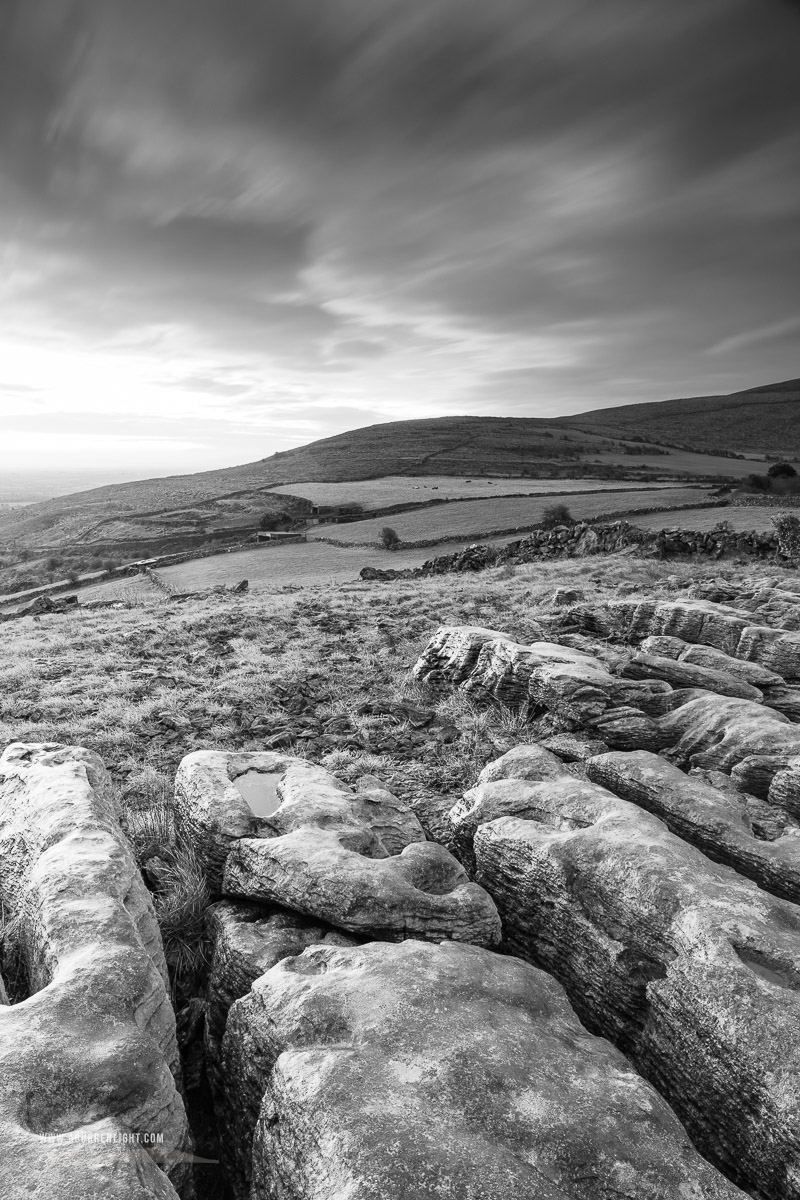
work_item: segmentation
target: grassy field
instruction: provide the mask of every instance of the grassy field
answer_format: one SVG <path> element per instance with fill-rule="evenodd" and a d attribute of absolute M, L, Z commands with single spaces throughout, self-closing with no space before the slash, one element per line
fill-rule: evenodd
<path fill-rule="evenodd" d="M 755 531 L 768 531 L 772 529 L 772 517 L 783 511 L 796 512 L 795 508 L 783 510 L 776 507 L 754 507 L 739 508 L 695 509 L 684 510 L 672 517 L 669 513 L 655 514 L 645 514 L 630 518 L 632 524 L 645 528 L 653 529 L 670 528 L 678 526 L 684 529 L 696 531 L 706 531 L 712 529 L 721 521 L 729 523 L 737 532 Z"/>
<path fill-rule="evenodd" d="M 686 474 L 703 476 L 714 475 L 727 476 L 741 480 L 751 473 L 763 473 L 768 465 L 764 460 L 748 459 L 742 460 L 702 454 L 679 450 L 670 450 L 669 457 L 653 456 L 645 454 L 632 456 L 616 453 L 599 453 L 592 460 L 607 466 L 629 467 L 644 466 L 662 472 L 668 471 L 680 475 Z"/>
<path fill-rule="evenodd" d="M 550 497 L 533 497 L 467 501 L 462 503 L 393 515 L 389 518 L 377 518 L 333 526 L 322 526 L 309 529 L 309 538 L 331 538 L 352 544 L 368 545 L 377 542 L 382 528 L 388 524 L 395 529 L 403 541 L 416 541 L 438 537 L 477 538 L 484 532 L 529 527 L 541 521 L 544 511 L 555 501 Z M 585 519 L 649 506 L 666 508 L 705 499 L 707 491 L 683 487 L 659 490 L 658 494 L 639 491 L 622 491 L 597 495 L 570 494 L 557 499 L 566 504 L 575 518 Z"/>
<path fill-rule="evenodd" d="M 372 480 L 353 480 L 341 482 L 307 482 L 292 485 L 292 494 L 310 500 L 313 504 L 334 505 L 358 502 L 368 509 L 404 503 L 419 503 L 435 498 L 434 493 L 438 492 L 438 498 L 462 499 L 483 498 L 488 494 L 534 494 L 555 495 L 587 492 L 631 490 L 631 481 L 609 481 L 586 479 L 531 479 L 500 477 L 477 477 L 473 479 L 443 475 L 423 476 L 389 476 Z M 675 486 L 668 483 L 647 485 L 654 488 Z"/>
<path fill-rule="evenodd" d="M 407 672 L 439 624 L 464 622 L 505 629 L 523 641 L 535 635 L 535 619 L 559 612 L 549 604 L 553 591 L 564 584 L 590 588 L 598 600 L 638 587 L 649 591 L 664 577 L 694 578 L 698 566 L 607 557 L 493 569 L 476 576 L 312 587 L 287 595 L 218 594 L 181 603 L 143 593 L 124 609 L 78 609 L 68 614 L 23 618 L 0 629 L 0 746 L 15 741 L 60 741 L 88 746 L 103 755 L 124 795 L 134 807 L 152 794 L 155 775 L 163 792 L 170 790 L 173 771 L 182 756 L 197 748 L 258 748 L 285 720 L 294 691 L 314 680 L 319 719 L 348 714 L 356 735 L 366 735 L 356 748 L 321 733 L 313 756 L 349 778 L 374 768 L 389 778 L 399 769 L 399 759 L 377 755 L 367 746 L 382 720 L 357 714 L 357 706 L 374 693 L 419 696 Z M 430 742 L 403 761 L 404 788 L 454 791 L 470 784 L 484 761 L 523 736 L 517 727 L 505 729 L 500 715 L 477 715 L 463 698 L 441 700 L 442 711 L 459 716 L 460 736 L 457 748 Z M 291 748 L 308 754 L 301 737 Z"/>
<path fill-rule="evenodd" d="M 338 547 L 321 542 L 297 543 L 213 556 L 162 569 L 157 574 L 169 587 L 178 592 L 198 590 L 222 584 L 233 584 L 246 577 L 251 587 L 263 591 L 273 591 L 289 585 L 305 585 L 348 582 L 357 578 L 362 567 L 401 568 L 419 565 L 436 553 L 449 553 L 470 544 L 462 540 L 447 543 L 440 548 L 391 552 L 363 546 Z"/>

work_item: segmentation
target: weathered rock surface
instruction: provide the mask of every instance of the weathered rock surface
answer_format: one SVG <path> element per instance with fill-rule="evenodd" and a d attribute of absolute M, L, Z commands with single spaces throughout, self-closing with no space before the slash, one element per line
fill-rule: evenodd
<path fill-rule="evenodd" d="M 644 600 L 638 598 L 625 598 L 608 606 L 616 628 L 629 636 L 643 638 L 651 636 L 678 638 L 686 642 L 706 644 L 717 648 L 730 655 L 734 655 L 743 631 L 753 623 L 752 613 L 701 599 L 683 598 L 679 600 Z"/>
<path fill-rule="evenodd" d="M 243 756 L 236 759 L 262 758 L 276 769 L 276 809 L 261 820 L 261 837 L 241 837 L 228 843 L 221 889 L 229 897 L 278 904 L 349 932 L 394 939 L 410 936 L 438 940 L 447 937 L 491 946 L 500 938 L 499 918 L 487 893 L 469 881 L 460 863 L 441 845 L 427 841 L 414 811 L 380 786 L 365 786 L 354 792 L 329 773 L 306 762 L 273 755 Z M 221 788 L 225 780 L 225 760 L 234 756 L 204 754 L 201 765 L 206 771 L 209 757 Z M 213 811 L 213 790 L 205 808 Z"/>
<path fill-rule="evenodd" d="M 734 767 L 749 756 L 770 757 L 784 755 L 800 754 L 800 730 L 784 715 L 768 707 L 745 700 L 714 695 L 710 693 L 692 700 L 664 716 L 658 723 L 670 740 L 669 757 L 682 766 L 697 766 L 731 772 Z"/>
<path fill-rule="evenodd" d="M 563 762 L 557 755 L 538 743 L 531 743 L 516 746 L 500 757 L 486 765 L 481 771 L 478 779 L 479 783 L 487 783 L 506 778 L 525 779 L 536 781 L 559 777 L 565 774 Z"/>
<path fill-rule="evenodd" d="M 764 703 L 782 713 L 795 723 L 800 723 L 800 687 L 785 685 L 774 685 L 763 689 Z"/>
<path fill-rule="evenodd" d="M 324 769 L 308 761 L 274 752 L 233 753 L 201 750 L 183 758 L 176 776 L 176 822 L 183 838 L 194 848 L 213 893 L 220 894 L 225 862 L 232 848 L 242 838 L 274 837 L 286 829 L 286 822 L 274 814 L 285 805 L 295 827 L 301 814 L 306 813 L 313 822 L 325 806 L 369 826 L 380 845 L 375 856 L 396 854 L 412 841 L 425 841 L 424 832 L 411 807 L 377 785 L 361 788 L 357 794 Z"/>
<path fill-rule="evenodd" d="M 671 658 L 677 660 L 689 644 L 682 639 L 676 637 L 656 635 L 650 635 L 641 642 L 639 647 L 642 653 L 663 657 Z"/>
<path fill-rule="evenodd" d="M 369 827 L 333 820 L 325 827 L 305 823 L 271 840 L 241 839 L 227 859 L 223 888 L 227 895 L 277 903 L 350 932 L 389 939 L 411 937 L 437 941 L 445 938 L 493 946 L 500 938 L 500 924 L 494 904 L 483 889 L 470 882 L 462 866 L 442 845 L 430 842 L 414 842 L 392 857 L 372 857 L 378 846 Z"/>
<path fill-rule="evenodd" d="M 175 1082 L 180 1078 L 174 1016 L 168 997 L 166 967 L 152 904 L 119 826 L 102 760 L 88 751 L 64 746 L 13 744 L 0 759 L 0 901 L 6 914 L 11 914 L 27 976 L 29 997 L 22 1002 L 0 1007 L 0 1140 L 3 1146 L 1 1191 L 4 1199 L 143 1200 L 177 1196 L 169 1179 L 182 1186 L 191 1145 L 182 1100 Z"/>
<path fill-rule="evenodd" d="M 277 907 L 220 901 L 210 907 L 206 917 L 211 947 L 211 966 L 208 985 L 205 1030 L 206 1065 L 216 1104 L 223 1113 L 221 1074 L 221 1047 L 229 1010 L 234 1001 L 246 995 L 254 981 L 284 958 L 298 955 L 311 944 L 356 945 L 354 939 L 327 926 Z M 230 1137 L 236 1138 L 236 1129 L 230 1129 Z"/>
<path fill-rule="evenodd" d="M 607 751 L 609 747 L 599 739 L 594 739 L 574 733 L 564 733 L 545 738 L 539 745 L 557 756 L 564 762 L 571 763 L 584 762 L 589 758 Z M 481 782 L 490 780 L 488 776 L 484 779 L 484 771 L 479 778 Z M 489 770 L 492 764 L 483 770 Z"/>
<path fill-rule="evenodd" d="M 612 1046 L 582 1029 L 558 984 L 525 962 L 471 947 L 410 941 L 397 945 L 370 943 L 354 950 L 315 946 L 267 971 L 231 1009 L 224 1044 L 226 1083 L 238 1140 L 231 1175 L 237 1200 L 252 1196 L 285 1200 L 416 1200 L 433 1195 L 481 1200 L 667 1200 L 733 1200 L 742 1194 L 699 1157 L 667 1105 Z"/>
<path fill-rule="evenodd" d="M 615 748 L 626 749 L 635 745 L 658 750 L 670 741 L 648 713 L 662 714 L 665 696 L 673 690 L 664 680 L 626 680 L 612 674 L 600 660 L 580 650 L 554 643 L 537 642 L 527 646 L 516 644 L 497 632 L 488 637 L 489 631 L 447 627 L 438 631 L 414 667 L 416 678 L 440 686 L 447 680 L 482 698 L 511 706 L 527 706 L 529 711 L 546 711 L 574 726 L 584 726 Z"/>
<path fill-rule="evenodd" d="M 502 636 L 498 632 L 480 627 L 462 626 L 442 626 L 428 644 L 414 669 L 415 677 L 424 679 L 431 686 L 451 686 L 460 683 L 469 676 L 476 663 L 482 646 L 487 642 L 496 640 Z"/>
<path fill-rule="evenodd" d="M 752 685 L 762 691 L 766 688 L 784 685 L 784 680 L 780 675 L 756 663 L 738 659 L 709 646 L 685 644 L 678 657 L 681 662 L 705 668 L 717 672 L 724 673 L 736 679 Z"/>
<path fill-rule="evenodd" d="M 701 849 L 708 857 L 731 866 L 766 890 L 800 904 L 800 828 L 777 809 L 737 792 L 732 788 L 722 791 L 687 775 L 657 755 L 645 752 L 622 753 L 613 752 L 591 759 L 587 764 L 588 778 L 661 818 L 672 832 Z"/>
<path fill-rule="evenodd" d="M 658 679 L 666 681 L 674 688 L 698 688 L 759 703 L 763 700 L 762 692 L 751 684 L 720 671 L 692 663 L 683 658 L 677 659 L 638 652 L 633 654 L 621 672 L 623 678 L 638 679 Z"/>
<path fill-rule="evenodd" d="M 791 757 L 779 766 L 772 777 L 767 794 L 767 798 L 771 804 L 787 811 L 796 818 L 800 819 L 800 755 Z"/>
<path fill-rule="evenodd" d="M 800 916 L 797 907 L 769 895 L 671 834 L 660 820 L 600 788 L 583 796 L 560 783 L 519 785 L 540 791 L 541 816 L 536 820 L 503 817 L 479 828 L 474 841 L 478 878 L 492 892 L 503 915 L 507 942 L 512 951 L 551 971 L 564 986 L 582 1021 L 616 1042 L 677 1111 L 698 1148 L 740 1183 L 770 1200 L 795 1200 L 800 1194 Z"/>
<path fill-rule="evenodd" d="M 645 639 L 651 636 L 679 638 L 686 642 L 714 647 L 729 656 L 759 665 L 789 681 L 800 679 L 800 633 L 755 623 L 755 613 L 706 600 L 689 598 L 672 601 L 646 600 L 628 598 L 611 604 L 605 614 L 588 612 L 585 616 L 586 627 L 615 633 L 619 636 Z"/>

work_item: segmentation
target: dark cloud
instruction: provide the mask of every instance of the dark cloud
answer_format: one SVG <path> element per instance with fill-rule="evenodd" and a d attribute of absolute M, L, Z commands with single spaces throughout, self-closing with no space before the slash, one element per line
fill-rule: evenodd
<path fill-rule="evenodd" d="M 432 412 L 486 400 L 500 412 L 538 403 L 586 408 L 615 394 L 634 401 L 797 374 L 794 345 L 800 286 L 794 263 L 800 251 L 800 86 L 795 64 L 800 14 L 795 4 L 770 0 L 389 0 L 6 0 L 0 13 L 0 246 L 16 271 L 1 299 L 5 327 L 101 344 L 152 333 L 151 358 L 158 374 L 160 337 L 180 338 L 186 387 L 252 412 L 250 392 L 223 371 L 244 354 L 254 381 L 279 372 L 265 397 L 333 387 L 328 414 L 374 410 L 389 417 Z M 397 411 L 406 368 L 410 400 Z"/>

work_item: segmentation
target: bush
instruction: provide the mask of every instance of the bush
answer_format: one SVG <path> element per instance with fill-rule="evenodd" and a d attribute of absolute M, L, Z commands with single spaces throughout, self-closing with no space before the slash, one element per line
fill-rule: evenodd
<path fill-rule="evenodd" d="M 767 476 L 773 479 L 781 477 L 796 477 L 797 473 L 793 466 L 789 463 L 783 461 L 774 463 L 767 471 Z"/>
<path fill-rule="evenodd" d="M 780 512 L 771 518 L 772 524 L 778 537 L 778 552 L 791 561 L 796 562 L 800 557 L 800 518 L 792 514 L 784 512 Z"/>
<path fill-rule="evenodd" d="M 546 507 L 542 515 L 541 524 L 543 528 L 550 529 L 564 525 L 573 525 L 575 521 L 567 505 L 563 504 L 557 504 Z"/>
<path fill-rule="evenodd" d="M 383 548 L 387 550 L 396 550 L 400 544 L 401 540 L 396 531 L 390 527 L 383 527 L 380 533 L 380 541 Z"/>

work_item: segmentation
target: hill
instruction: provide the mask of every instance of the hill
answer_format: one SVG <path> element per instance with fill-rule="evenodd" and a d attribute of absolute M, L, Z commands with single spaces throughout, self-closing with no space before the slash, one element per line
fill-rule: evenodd
<path fill-rule="evenodd" d="M 265 512 L 287 521 L 308 511 L 310 501 L 292 492 L 292 485 L 310 481 L 341 482 L 399 476 L 485 476 L 537 479 L 626 479 L 635 480 L 739 477 L 762 469 L 764 463 L 708 454 L 718 448 L 725 455 L 744 453 L 751 447 L 790 455 L 800 451 L 797 417 L 800 381 L 789 381 L 727 396 L 677 400 L 596 411 L 569 418 L 513 418 L 462 416 L 379 424 L 330 437 L 244 465 L 207 472 L 109 485 L 0 513 L 0 544 L 12 557 L 20 553 L 48 555 L 67 549 L 73 554 L 144 556 L 150 553 L 235 539 L 254 529 Z M 365 507 L 380 508 L 378 500 Z"/>
<path fill-rule="evenodd" d="M 720 396 L 706 396 L 630 405 L 586 412 L 573 417 L 556 419 L 555 424 L 569 429 L 590 431 L 601 435 L 619 437 L 642 436 L 657 442 L 670 442 L 709 454 L 719 450 L 748 454 L 756 452 L 794 457 L 800 454 L 800 378 Z"/>

